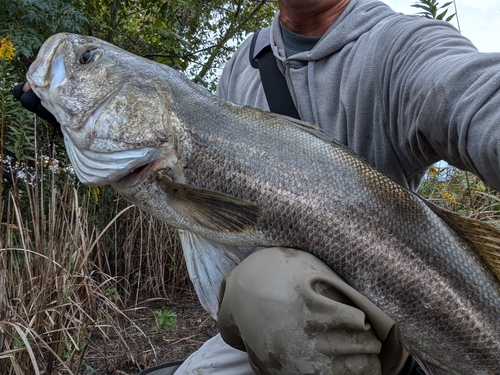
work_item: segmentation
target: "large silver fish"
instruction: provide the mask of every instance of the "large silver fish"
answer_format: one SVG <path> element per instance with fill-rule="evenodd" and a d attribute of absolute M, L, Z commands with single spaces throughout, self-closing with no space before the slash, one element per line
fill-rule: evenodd
<path fill-rule="evenodd" d="M 498 232 L 484 225 L 440 210 L 376 171 L 341 145 L 330 141 L 313 127 L 291 119 L 225 102 L 193 84 L 181 74 L 167 67 L 136 56 L 95 38 L 60 33 L 46 41 L 28 72 L 28 82 L 61 124 L 68 153 L 79 179 L 89 185 L 110 184 L 131 202 L 174 226 L 201 237 L 210 243 L 226 243 L 221 253 L 229 253 L 234 246 L 285 246 L 303 249 L 322 259 L 354 287 L 397 322 L 401 341 L 410 353 L 416 356 L 428 374 L 500 375 L 500 289 L 498 279 L 477 251 L 498 247 Z M 232 267 L 239 259 L 228 256 L 227 263 Z"/>

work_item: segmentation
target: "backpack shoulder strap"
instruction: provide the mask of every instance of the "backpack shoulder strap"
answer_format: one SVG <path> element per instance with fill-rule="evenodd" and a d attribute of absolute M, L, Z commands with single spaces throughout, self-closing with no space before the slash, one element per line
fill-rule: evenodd
<path fill-rule="evenodd" d="M 278 67 L 276 59 L 272 51 L 269 41 L 270 28 L 266 28 L 254 34 L 251 42 L 250 51 L 250 63 L 254 68 L 258 68 L 266 97 L 269 107 L 272 112 L 300 119 L 298 112 L 292 98 L 284 76 Z"/>

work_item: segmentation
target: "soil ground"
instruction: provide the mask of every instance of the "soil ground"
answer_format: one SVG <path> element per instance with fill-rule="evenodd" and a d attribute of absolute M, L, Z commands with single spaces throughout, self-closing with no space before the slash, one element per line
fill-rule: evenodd
<path fill-rule="evenodd" d="M 120 319 L 123 326 L 118 335 L 115 330 L 105 333 L 109 336 L 106 339 L 101 331 L 93 332 L 87 342 L 88 346 L 81 368 L 80 374 L 117 375 L 136 375 L 143 369 L 164 363 L 186 358 L 206 341 L 217 333 L 217 324 L 201 306 L 193 292 L 180 298 L 176 298 L 175 302 L 159 300 L 146 302 L 135 308 L 123 311 L 126 316 Z M 156 310 L 168 310 L 174 312 L 177 316 L 177 325 L 168 330 L 158 329 Z"/>

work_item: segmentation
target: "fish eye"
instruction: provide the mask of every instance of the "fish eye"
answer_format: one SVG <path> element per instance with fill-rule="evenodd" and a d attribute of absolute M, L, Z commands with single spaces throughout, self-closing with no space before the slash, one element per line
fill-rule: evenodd
<path fill-rule="evenodd" d="M 100 58 L 101 57 L 101 53 L 99 50 L 91 48 L 86 50 L 80 55 L 79 59 L 79 63 L 82 64 L 88 64 L 94 62 Z"/>

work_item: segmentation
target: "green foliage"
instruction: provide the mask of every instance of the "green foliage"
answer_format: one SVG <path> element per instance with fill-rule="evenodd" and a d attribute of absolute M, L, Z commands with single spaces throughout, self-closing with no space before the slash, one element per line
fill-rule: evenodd
<path fill-rule="evenodd" d="M 105 296 L 110 300 L 114 302 L 116 302 L 120 301 L 120 296 L 116 288 L 112 287 L 105 290 Z"/>
<path fill-rule="evenodd" d="M 441 6 L 439 4 L 436 0 L 418 0 L 418 2 L 410 6 L 424 10 L 418 14 L 425 18 L 432 19 L 443 20 L 448 22 L 451 21 L 456 14 L 455 13 L 451 15 L 447 16 L 448 8 L 453 2 L 453 1 L 448 2 Z"/>
<path fill-rule="evenodd" d="M 35 144 L 43 155 L 50 154 L 50 143 L 45 135 L 53 133 L 48 125 L 41 120 L 36 124 L 33 114 L 24 109 L 12 95 L 12 89 L 15 84 L 25 80 L 25 73 L 35 56 L 43 41 L 53 34 L 61 31 L 80 32 L 87 19 L 85 15 L 73 5 L 73 1 L 55 0 L 38 1 L 34 0 L 0 0 L 0 39 L 8 37 L 14 48 L 14 58 L 10 60 L 0 59 L 0 154 L 2 158 L 0 165 L 0 174 L 2 187 L 15 185 L 20 177 L 26 177 L 29 168 L 33 168 L 36 157 Z M 61 154 L 59 158 L 65 160 L 65 155 Z"/>
<path fill-rule="evenodd" d="M 83 30 L 83 24 L 87 22 L 87 16 L 73 5 L 78 3 L 78 1 L 64 0 L 0 0 L 0 6 L 3 10 L 0 13 L 0 35 L 10 35 L 14 43 L 18 49 L 18 56 L 17 65 L 24 70 L 18 72 L 23 76 L 27 67 L 44 41 L 50 36 L 59 32 L 68 32 L 81 33 Z"/>
<path fill-rule="evenodd" d="M 66 341 L 62 341 L 60 348 L 60 355 L 61 359 L 65 360 L 69 359 L 77 353 L 81 352 L 85 345 L 85 340 L 80 337 L 78 333 L 71 334 L 71 339 Z"/>
<path fill-rule="evenodd" d="M 179 70 L 184 71 L 197 82 L 213 89 L 220 70 L 234 50 L 247 34 L 269 25 L 277 8 L 275 1 L 257 0 L 220 1 L 194 0 L 173 0 L 165 2 L 150 0 L 127 1 L 109 0 L 88 0 L 82 3 L 82 9 L 91 19 L 87 33 L 108 41 L 141 56 L 153 59 L 158 62 L 167 64 Z"/>
<path fill-rule="evenodd" d="M 21 337 L 21 336 L 18 331 L 13 334 L 13 346 L 16 348 L 22 348 L 26 347 L 26 343 L 31 344 L 35 341 L 32 338 L 28 337 L 29 338 Z"/>
<path fill-rule="evenodd" d="M 34 160 L 35 150 L 34 143 L 35 145 L 33 121 L 33 115 L 22 108 L 12 96 L 12 86 L 14 85 L 16 77 L 15 60 L 9 60 L 5 59 L 0 56 L 0 154 L 2 157 L 0 160 L 0 181 L 3 183 L 0 186 L 0 194 L 5 184 L 10 185 L 18 178 L 20 170 L 24 169 L 25 165 L 21 161 L 30 160 Z"/>
<path fill-rule="evenodd" d="M 168 331 L 169 330 L 177 327 L 177 315 L 176 313 L 169 310 L 155 310 L 155 313 L 157 317 L 157 325 L 156 329 L 159 330 L 164 330 Z"/>

